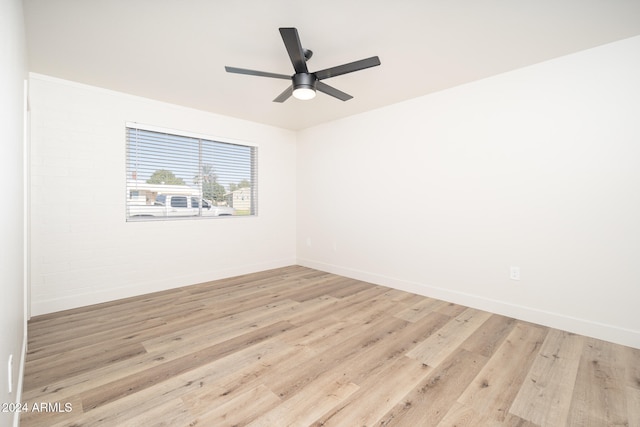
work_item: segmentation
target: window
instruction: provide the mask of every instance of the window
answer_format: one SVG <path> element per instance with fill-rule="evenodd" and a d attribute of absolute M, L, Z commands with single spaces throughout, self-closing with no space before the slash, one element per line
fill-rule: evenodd
<path fill-rule="evenodd" d="M 153 220 L 175 218 L 215 217 L 247 215 L 257 215 L 257 146 L 249 144 L 164 129 L 151 126 L 127 123 L 126 129 L 127 157 L 127 187 L 126 216 L 128 221 L 139 220 Z"/>
<path fill-rule="evenodd" d="M 187 197 L 183 196 L 173 196 L 171 199 L 171 207 L 187 208 L 188 206 L 187 201 Z"/>

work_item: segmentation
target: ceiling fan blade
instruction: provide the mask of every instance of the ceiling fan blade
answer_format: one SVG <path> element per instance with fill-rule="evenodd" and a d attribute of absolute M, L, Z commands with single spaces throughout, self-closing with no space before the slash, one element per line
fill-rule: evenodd
<path fill-rule="evenodd" d="M 316 84 L 316 88 L 317 90 L 343 101 L 346 101 L 354 97 L 337 89 L 322 82 L 318 81 Z"/>
<path fill-rule="evenodd" d="M 284 79 L 290 80 L 292 76 L 286 75 L 273 73 L 253 70 L 225 66 L 225 70 L 230 73 L 244 74 L 249 75 L 265 77 Z"/>
<path fill-rule="evenodd" d="M 293 91 L 293 87 L 289 86 L 286 90 L 282 92 L 279 96 L 274 99 L 273 102 L 277 102 L 281 103 L 285 101 L 292 95 Z"/>
<path fill-rule="evenodd" d="M 296 28 L 279 28 L 282 38 L 292 63 L 296 73 L 308 73 L 308 70 L 304 53 Z"/>
<path fill-rule="evenodd" d="M 379 58 L 375 56 L 365 59 L 318 71 L 314 73 L 317 77 L 320 80 L 345 74 L 376 66 L 381 65 Z"/>

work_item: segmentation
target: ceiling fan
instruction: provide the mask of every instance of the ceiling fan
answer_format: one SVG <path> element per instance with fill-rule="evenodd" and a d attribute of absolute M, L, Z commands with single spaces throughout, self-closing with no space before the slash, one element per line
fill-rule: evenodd
<path fill-rule="evenodd" d="M 279 30 L 295 71 L 294 75 L 287 75 L 225 66 L 226 71 L 232 73 L 291 80 L 293 84 L 272 101 L 281 103 L 285 101 L 292 95 L 299 99 L 306 100 L 314 98 L 317 90 L 343 101 L 350 100 L 352 96 L 322 82 L 325 79 L 380 65 L 380 59 L 376 56 L 310 73 L 305 62 L 314 54 L 311 50 L 303 49 L 296 28 L 280 28 Z"/>

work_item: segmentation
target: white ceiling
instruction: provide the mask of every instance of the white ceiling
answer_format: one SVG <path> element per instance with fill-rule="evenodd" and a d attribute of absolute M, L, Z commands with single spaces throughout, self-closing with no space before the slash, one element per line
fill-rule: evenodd
<path fill-rule="evenodd" d="M 24 0 L 30 71 L 230 116 L 290 129 L 300 129 L 448 88 L 614 41 L 640 34 L 640 0 L 395 0 L 325 0 L 320 2 L 283 0 Z M 381 66 L 325 80 L 329 84 L 355 97 L 344 103 L 321 93 L 312 101 L 301 101 L 291 98 L 282 105 L 271 101 L 288 86 L 285 80 L 225 73 L 224 65 L 293 75 L 293 70 L 279 33 L 278 27 L 297 27 L 304 47 L 315 51 L 307 66 L 314 71 L 376 55 L 380 56 Z"/>

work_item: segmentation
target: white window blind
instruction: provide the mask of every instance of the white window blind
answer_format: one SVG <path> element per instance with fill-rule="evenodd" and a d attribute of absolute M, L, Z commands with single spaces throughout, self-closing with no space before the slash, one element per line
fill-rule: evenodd
<path fill-rule="evenodd" d="M 127 220 L 154 220 L 176 218 L 221 217 L 244 215 L 257 215 L 257 146 L 233 141 L 223 141 L 199 135 L 132 123 L 127 123 L 126 129 L 127 181 L 126 196 Z"/>

